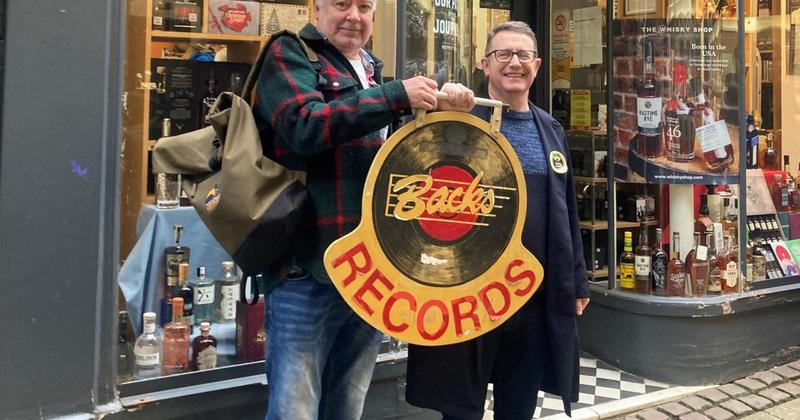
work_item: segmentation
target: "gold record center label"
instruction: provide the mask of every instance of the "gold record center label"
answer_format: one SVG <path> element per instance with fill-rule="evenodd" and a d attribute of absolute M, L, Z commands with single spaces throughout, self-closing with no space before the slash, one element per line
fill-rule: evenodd
<path fill-rule="evenodd" d="M 488 332 L 502 324 L 524 305 L 541 285 L 544 273 L 541 264 L 520 242 L 526 207 L 526 192 L 522 168 L 511 146 L 501 133 L 493 137 L 488 123 L 469 114 L 453 112 L 438 112 L 426 115 L 422 124 L 409 123 L 394 134 L 379 151 L 370 169 L 364 189 L 361 222 L 354 231 L 330 245 L 324 256 L 325 267 L 338 291 L 354 311 L 371 325 L 390 336 L 417 345 L 444 345 L 466 341 Z"/>

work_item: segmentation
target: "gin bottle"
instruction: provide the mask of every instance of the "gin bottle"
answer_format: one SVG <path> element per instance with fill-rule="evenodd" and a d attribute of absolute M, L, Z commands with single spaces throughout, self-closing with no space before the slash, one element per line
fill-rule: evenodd
<path fill-rule="evenodd" d="M 183 299 L 179 297 L 175 297 L 172 301 L 173 313 L 173 321 L 164 326 L 164 337 L 163 352 L 162 375 L 169 375 L 189 371 L 189 350 L 190 336 L 189 325 L 184 322 L 182 314 L 183 312 Z"/>
<path fill-rule="evenodd" d="M 181 287 L 179 296 L 183 299 L 183 313 L 182 315 L 184 320 L 190 328 L 190 333 L 193 332 L 194 319 L 193 310 L 193 291 L 188 282 L 189 263 L 181 263 L 179 267 L 179 275 Z"/>
<path fill-rule="evenodd" d="M 215 368 L 217 363 L 217 341 L 215 337 L 210 334 L 210 322 L 201 322 L 200 327 L 201 335 L 194 339 L 192 345 L 192 366 L 193 370 L 203 370 Z"/>
<path fill-rule="evenodd" d="M 126 382 L 132 379 L 135 367 L 135 358 L 130 340 L 128 337 L 128 331 L 129 319 L 127 311 L 118 311 L 118 339 L 116 351 L 117 351 L 117 379 L 118 383 Z"/>
<path fill-rule="evenodd" d="M 190 255 L 190 248 L 180 244 L 183 229 L 183 225 L 175 225 L 173 228 L 174 245 L 165 249 L 165 270 L 166 284 L 167 288 L 165 294 L 172 297 L 179 296 L 181 287 L 179 276 L 179 268 L 181 263 L 189 263 Z"/>
<path fill-rule="evenodd" d="M 147 312 L 143 314 L 143 332 L 137 339 L 134 346 L 135 368 L 134 376 L 138 379 L 146 379 L 160 376 L 161 364 L 161 344 L 155 333 L 156 327 L 156 314 L 153 312 Z"/>
<path fill-rule="evenodd" d="M 223 275 L 217 282 L 217 288 L 218 292 L 217 299 L 217 323 L 231 323 L 235 322 L 236 316 L 236 304 L 239 293 L 239 288 L 241 280 L 239 276 L 235 274 L 233 261 L 225 261 L 222 263 L 223 269 Z"/>
<path fill-rule="evenodd" d="M 213 279 L 206 277 L 206 266 L 200 266 L 197 270 L 197 278 L 191 280 L 190 285 L 193 291 L 193 296 L 194 300 L 193 305 L 194 323 L 197 325 L 204 321 L 211 322 L 214 317 L 215 305 L 215 283 Z"/>

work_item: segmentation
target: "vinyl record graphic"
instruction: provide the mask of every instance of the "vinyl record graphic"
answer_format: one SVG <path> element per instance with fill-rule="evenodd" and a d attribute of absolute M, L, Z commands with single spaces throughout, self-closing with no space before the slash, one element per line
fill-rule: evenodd
<path fill-rule="evenodd" d="M 355 231 L 333 243 L 325 253 L 325 267 L 338 291 L 359 316 L 385 333 L 404 341 L 424 345 L 444 345 L 468 340 L 496 328 L 522 306 L 541 285 L 543 274 L 541 264 L 520 242 L 526 207 L 525 185 L 521 166 L 509 143 L 496 127 L 467 113 L 439 112 L 420 115 L 393 135 L 379 151 L 370 169 L 364 189 L 361 223 Z"/>
<path fill-rule="evenodd" d="M 460 121 L 447 121 L 427 125 L 411 133 L 387 155 L 385 162 L 378 173 L 374 196 L 379 199 L 373 200 L 373 215 L 385 215 L 372 219 L 380 246 L 391 262 L 408 277 L 423 284 L 449 286 L 469 282 L 487 270 L 497 259 L 509 243 L 516 219 L 518 208 L 517 184 L 508 158 L 499 144 L 486 133 Z M 494 196 L 494 206 L 490 212 L 470 212 L 470 206 L 477 207 L 477 203 L 464 203 L 466 197 L 448 197 L 457 189 L 467 190 L 477 180 L 476 187 L 484 189 L 484 198 L 488 189 Z M 410 209 L 415 203 L 402 200 L 404 194 L 410 196 L 412 188 L 422 201 L 417 203 L 427 209 L 411 222 L 392 217 L 396 206 L 405 204 L 405 210 Z M 396 190 L 399 182 L 413 174 L 424 174 L 430 177 L 429 188 L 423 180 Z M 446 187 L 449 195 L 435 193 Z M 459 211 L 449 210 L 459 206 L 464 208 Z M 435 208 L 443 210 L 430 212 Z"/>

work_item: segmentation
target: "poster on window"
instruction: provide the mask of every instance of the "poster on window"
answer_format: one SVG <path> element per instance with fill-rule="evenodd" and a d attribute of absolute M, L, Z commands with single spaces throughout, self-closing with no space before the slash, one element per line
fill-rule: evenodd
<path fill-rule="evenodd" d="M 650 19 L 646 20 L 617 20 L 613 27 L 613 103 L 615 142 L 617 159 L 616 178 L 622 181 L 673 184 L 738 184 L 739 123 L 738 111 L 737 36 L 735 27 L 722 26 L 722 20 L 692 19 Z"/>

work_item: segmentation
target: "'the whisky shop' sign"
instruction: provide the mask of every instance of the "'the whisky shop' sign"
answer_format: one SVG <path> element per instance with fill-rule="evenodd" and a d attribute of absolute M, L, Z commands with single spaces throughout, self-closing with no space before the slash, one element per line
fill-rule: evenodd
<path fill-rule="evenodd" d="M 541 264 L 520 242 L 526 207 L 526 191 L 521 166 L 509 143 L 497 129 L 499 118 L 495 118 L 495 127 L 472 115 L 454 112 L 439 112 L 420 116 L 392 136 L 380 150 L 370 169 L 364 190 L 361 223 L 355 231 L 333 243 L 325 253 L 325 267 L 337 289 L 356 313 L 376 328 L 398 339 L 419 345 L 442 345 L 466 341 L 492 330 L 513 315 L 541 285 L 544 273 Z"/>

